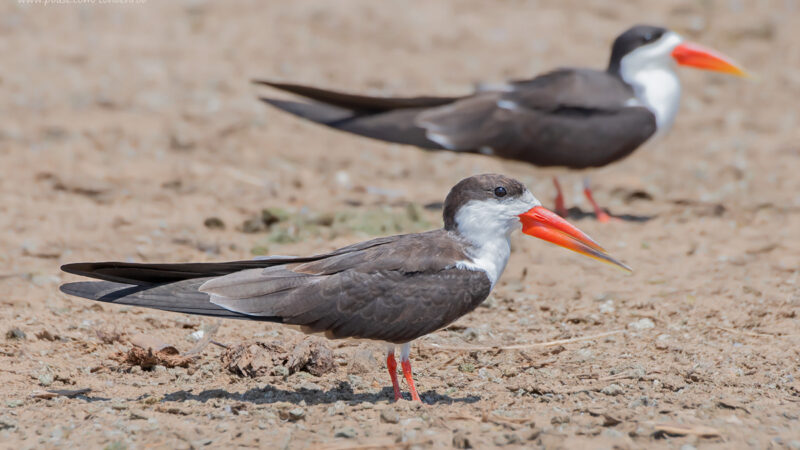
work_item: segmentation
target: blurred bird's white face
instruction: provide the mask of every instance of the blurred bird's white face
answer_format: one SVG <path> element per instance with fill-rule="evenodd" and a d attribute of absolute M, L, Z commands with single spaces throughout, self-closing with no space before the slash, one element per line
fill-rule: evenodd
<path fill-rule="evenodd" d="M 673 50 L 685 40 L 675 32 L 668 31 L 659 38 L 652 42 L 641 46 L 635 49 L 621 59 L 621 71 L 625 77 L 626 72 L 630 75 L 635 75 L 636 72 L 643 70 L 674 70 L 677 64 L 672 55 Z"/>
<path fill-rule="evenodd" d="M 633 87 L 638 103 L 650 109 L 655 115 L 659 134 L 670 128 L 678 108 L 681 90 L 675 69 L 677 65 L 747 77 L 746 72 L 729 58 L 709 48 L 685 40 L 675 32 L 667 31 L 662 36 L 631 51 L 620 60 L 620 74 L 625 81 Z"/>

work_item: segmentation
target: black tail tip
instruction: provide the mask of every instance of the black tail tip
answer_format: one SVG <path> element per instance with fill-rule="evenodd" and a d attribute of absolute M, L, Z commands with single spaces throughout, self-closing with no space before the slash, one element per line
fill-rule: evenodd
<path fill-rule="evenodd" d="M 87 262 L 80 262 L 76 263 L 70 263 L 62 265 L 60 269 L 64 272 L 76 275 L 88 276 L 95 271 L 99 263 Z"/>
<path fill-rule="evenodd" d="M 77 274 L 78 267 L 86 263 L 67 263 L 69 264 L 64 264 L 60 266 L 60 270 L 64 272 L 75 274 Z"/>
<path fill-rule="evenodd" d="M 260 79 L 252 79 L 249 81 L 253 84 L 257 85 L 274 86 L 279 83 L 276 83 L 268 80 Z"/>

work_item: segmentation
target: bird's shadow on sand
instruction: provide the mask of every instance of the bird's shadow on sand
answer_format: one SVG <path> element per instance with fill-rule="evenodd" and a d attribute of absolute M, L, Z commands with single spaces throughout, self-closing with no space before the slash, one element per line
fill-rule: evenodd
<path fill-rule="evenodd" d="M 255 404 L 269 404 L 281 402 L 287 402 L 297 404 L 304 402 L 308 405 L 331 404 L 341 401 L 352 404 L 371 403 L 376 403 L 393 400 L 393 388 L 386 387 L 376 393 L 355 393 L 349 383 L 342 381 L 337 387 L 325 391 L 314 389 L 299 388 L 295 390 L 285 390 L 269 385 L 259 388 L 254 388 L 242 393 L 230 392 L 224 389 L 212 389 L 203 391 L 197 394 L 184 390 L 180 390 L 163 396 L 162 401 L 182 402 L 190 399 L 204 403 L 211 399 L 226 399 Z M 452 397 L 429 390 L 419 394 L 425 404 L 434 404 L 474 403 L 480 400 L 479 396 Z M 410 396 L 404 392 L 404 399 L 410 400 Z"/>

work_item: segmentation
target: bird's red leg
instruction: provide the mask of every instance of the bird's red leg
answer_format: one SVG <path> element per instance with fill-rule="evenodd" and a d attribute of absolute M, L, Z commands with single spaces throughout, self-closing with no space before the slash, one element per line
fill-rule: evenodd
<path fill-rule="evenodd" d="M 568 216 L 568 212 L 565 206 L 563 193 L 559 182 L 557 177 L 553 176 L 552 178 L 554 186 L 557 192 L 555 200 L 555 212 L 562 217 L 566 218 Z"/>
<path fill-rule="evenodd" d="M 400 387 L 397 374 L 397 364 L 396 362 L 393 347 L 388 353 L 386 362 L 389 373 L 392 381 L 394 393 L 394 401 L 397 401 L 401 398 Z"/>
<path fill-rule="evenodd" d="M 422 402 L 419 396 L 414 383 L 412 371 L 409 357 L 410 349 L 410 345 L 411 344 L 407 343 L 402 346 L 401 355 L 401 364 L 404 376 L 409 387 L 412 396 L 412 400 Z"/>
<path fill-rule="evenodd" d="M 589 182 L 588 178 L 584 178 L 584 194 L 587 199 L 590 203 L 594 210 L 598 222 L 605 223 L 609 222 L 612 218 L 605 211 L 601 209 L 594 199 L 592 193 Z"/>

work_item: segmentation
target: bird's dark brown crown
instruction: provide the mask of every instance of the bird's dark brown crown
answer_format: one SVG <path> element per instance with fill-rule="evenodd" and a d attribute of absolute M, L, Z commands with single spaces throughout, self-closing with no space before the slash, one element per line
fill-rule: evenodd
<path fill-rule="evenodd" d="M 526 188 L 521 182 L 500 174 L 480 174 L 463 179 L 452 188 L 445 199 L 443 212 L 444 228 L 450 230 L 456 230 L 455 216 L 461 207 L 473 200 L 479 200 L 517 198 L 525 192 Z"/>

